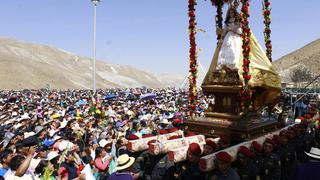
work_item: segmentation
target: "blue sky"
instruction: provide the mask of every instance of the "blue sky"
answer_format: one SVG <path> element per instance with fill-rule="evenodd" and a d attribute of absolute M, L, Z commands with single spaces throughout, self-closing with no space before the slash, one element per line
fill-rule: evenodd
<path fill-rule="evenodd" d="M 97 58 L 116 64 L 125 64 L 156 73 L 188 73 L 188 43 L 187 24 L 188 20 L 187 11 L 187 0 L 102 0 L 97 9 Z M 15 38 L 21 40 L 58 47 L 79 55 L 92 57 L 92 29 L 93 7 L 90 0 L 1 0 L 0 13 L 0 36 Z M 320 37 L 320 25 L 319 21 L 320 13 L 320 0 L 310 0 L 302 2 L 297 0 L 271 0 L 272 12 L 271 36 L 273 44 L 273 58 L 276 59 L 291 52 Z M 209 66 L 216 42 L 214 17 L 216 11 L 209 1 L 198 0 L 197 14 L 198 27 L 207 31 L 197 34 L 197 44 L 202 50 L 199 55 L 199 61 L 205 67 Z M 261 0 L 252 0 L 250 21 L 253 32 L 263 47 L 263 20 L 261 9 Z"/>

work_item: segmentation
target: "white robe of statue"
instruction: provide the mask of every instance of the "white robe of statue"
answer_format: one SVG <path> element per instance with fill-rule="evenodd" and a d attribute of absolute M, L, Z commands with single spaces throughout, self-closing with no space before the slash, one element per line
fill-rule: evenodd
<path fill-rule="evenodd" d="M 235 22 L 235 18 L 231 17 L 224 30 L 223 38 L 223 42 L 218 57 L 218 69 L 220 69 L 222 65 L 224 65 L 232 69 L 239 69 L 239 61 L 241 58 L 241 53 L 242 47 L 241 49 L 242 44 L 242 40 L 241 35 L 242 31 L 239 22 Z"/>

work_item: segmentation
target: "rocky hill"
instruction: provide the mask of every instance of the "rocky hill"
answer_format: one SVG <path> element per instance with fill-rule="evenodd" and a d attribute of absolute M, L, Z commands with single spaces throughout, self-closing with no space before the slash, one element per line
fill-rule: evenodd
<path fill-rule="evenodd" d="M 9 38 L 0 38 L 0 90 L 35 88 L 43 88 L 50 84 L 51 88 L 58 89 L 66 89 L 70 88 L 83 89 L 90 89 L 92 86 L 92 59 L 85 57 L 78 56 L 60 49 L 44 45 L 40 45 L 24 42 Z M 159 80 L 157 76 L 151 73 L 146 72 L 127 65 L 117 65 L 105 62 L 106 61 L 97 61 L 97 88 L 120 87 L 139 87 L 144 86 L 156 88 L 159 87 L 165 87 L 174 84 L 175 80 Z"/>
<path fill-rule="evenodd" d="M 282 57 L 278 60 L 273 62 L 273 65 L 275 69 L 279 72 L 282 80 L 282 82 L 291 82 L 290 75 L 293 69 L 297 68 L 304 67 L 310 70 L 313 75 L 317 75 L 320 74 L 320 39 L 318 39 L 291 53 Z"/>

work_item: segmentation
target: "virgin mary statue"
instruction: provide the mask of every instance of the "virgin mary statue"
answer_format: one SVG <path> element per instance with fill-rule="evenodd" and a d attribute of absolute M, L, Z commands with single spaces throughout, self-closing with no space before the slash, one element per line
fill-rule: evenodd
<path fill-rule="evenodd" d="M 211 73 L 217 70 L 225 69 L 234 71 L 238 71 L 239 76 L 241 81 L 243 81 L 242 76 L 242 67 L 243 61 L 242 48 L 242 44 L 240 16 L 236 9 L 231 5 L 228 10 L 223 31 L 221 40 L 219 40 L 208 72 L 204 81 L 208 80 Z M 261 105 L 271 103 L 274 99 L 279 94 L 280 90 L 280 79 L 277 73 L 272 66 L 264 51 L 258 42 L 255 36 L 251 32 L 250 49 L 250 64 L 249 71 L 251 78 L 249 82 L 250 88 L 257 92 L 255 97 L 259 106 L 263 106 Z"/>

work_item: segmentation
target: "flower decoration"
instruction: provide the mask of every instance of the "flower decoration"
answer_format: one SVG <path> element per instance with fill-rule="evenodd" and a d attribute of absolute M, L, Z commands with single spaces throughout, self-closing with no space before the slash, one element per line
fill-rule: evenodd
<path fill-rule="evenodd" d="M 265 23 L 264 37 L 266 49 L 266 54 L 271 63 L 272 61 L 272 46 L 270 38 L 271 32 L 270 26 L 271 22 L 270 13 L 271 9 L 270 8 L 270 1 L 268 0 L 264 0 L 263 7 L 264 25 Z"/>
<path fill-rule="evenodd" d="M 241 34 L 243 46 L 242 44 L 243 62 L 243 67 L 242 65 L 243 73 L 243 80 L 244 80 L 242 88 L 241 96 L 242 104 L 242 108 L 244 113 L 247 114 L 249 110 L 249 106 L 251 101 L 251 96 L 250 92 L 249 83 L 251 76 L 249 73 L 250 61 L 250 42 L 251 32 L 248 19 L 250 15 L 249 14 L 249 6 L 250 8 L 249 0 L 241 0 L 242 4 L 241 13 L 241 20 L 242 36 Z"/>
<path fill-rule="evenodd" d="M 222 22 L 223 20 L 223 16 L 222 18 L 223 12 L 222 13 L 223 4 L 228 2 L 228 0 L 211 0 L 212 5 L 217 7 L 217 11 L 215 20 L 216 22 L 216 27 L 217 29 L 221 29 L 222 31 L 223 26 Z M 219 41 L 221 39 L 222 35 L 221 33 L 217 33 L 217 41 Z"/>
<path fill-rule="evenodd" d="M 188 0 L 188 6 L 189 24 L 189 28 L 188 26 L 189 32 L 190 47 L 189 54 L 189 71 L 190 75 L 189 80 L 189 104 L 190 116 L 193 118 L 195 114 L 197 101 L 197 74 L 198 72 L 197 65 L 196 44 L 195 38 L 196 34 L 196 25 L 197 25 L 195 17 L 195 7 L 197 4 L 196 0 Z"/>
<path fill-rule="evenodd" d="M 223 3 L 228 3 L 229 0 L 211 0 L 212 5 L 217 6 L 225 4 Z"/>

